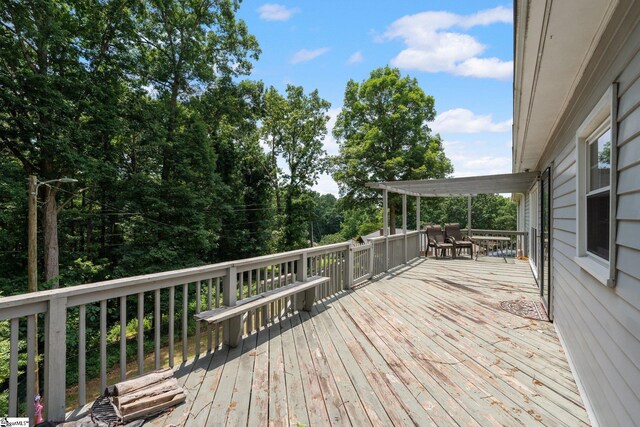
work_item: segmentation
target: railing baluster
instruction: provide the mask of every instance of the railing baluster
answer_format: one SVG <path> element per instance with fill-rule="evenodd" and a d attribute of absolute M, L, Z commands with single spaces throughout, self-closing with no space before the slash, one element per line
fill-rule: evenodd
<path fill-rule="evenodd" d="M 212 303 L 212 279 L 207 279 L 207 310 L 211 310 L 213 306 Z M 207 323 L 207 352 L 211 354 L 212 348 L 212 325 L 209 323 Z"/>
<path fill-rule="evenodd" d="M 18 368 L 18 342 L 19 320 L 17 317 L 10 320 L 10 361 L 9 365 L 10 367 L 9 390 L 9 407 L 8 409 L 9 417 L 16 417 L 18 404 L 17 400 Z"/>
<path fill-rule="evenodd" d="M 107 385 L 106 371 L 107 357 L 106 346 L 106 342 L 107 302 L 105 299 L 100 302 L 100 392 L 104 391 Z"/>
<path fill-rule="evenodd" d="M 160 289 L 156 289 L 154 293 L 155 306 L 154 313 L 154 342 L 155 346 L 154 353 L 154 365 L 156 370 L 160 369 L 161 356 L 160 352 L 161 348 L 161 294 Z"/>
<path fill-rule="evenodd" d="M 216 278 L 215 299 L 215 307 L 218 308 L 220 307 L 220 277 Z M 214 345 L 216 349 L 218 349 L 220 340 L 220 328 L 219 324 L 214 326 L 215 330 L 215 336 Z"/>
<path fill-rule="evenodd" d="M 126 356 L 127 356 L 126 352 L 127 338 L 126 331 L 127 326 L 126 313 L 126 305 L 127 297 L 123 295 L 120 299 L 120 381 L 126 381 Z"/>
<path fill-rule="evenodd" d="M 201 349 L 200 322 L 196 320 L 195 325 L 195 357 L 198 358 L 201 353 Z M 195 308 L 195 314 L 200 313 L 201 305 L 201 282 L 199 279 L 196 283 Z"/>
<path fill-rule="evenodd" d="M 26 388 L 27 392 L 26 399 L 27 416 L 31 419 L 33 419 L 34 413 L 34 408 L 33 401 L 35 394 L 36 354 L 36 315 L 27 316 L 27 373 L 26 377 L 27 381 Z"/>
<path fill-rule="evenodd" d="M 183 285 L 183 298 L 182 329 L 182 358 L 184 364 L 187 361 L 188 355 L 188 282 Z"/>
<path fill-rule="evenodd" d="M 261 325 L 262 327 L 266 327 L 267 321 L 268 309 L 266 305 L 262 307 L 261 314 Z M 263 269 L 259 269 L 259 272 L 263 270 L 262 287 L 262 292 L 266 292 L 267 288 L 267 269 L 265 268 Z"/>
<path fill-rule="evenodd" d="M 249 334 L 253 331 L 254 327 L 254 322 L 255 310 L 253 310 L 248 313 L 247 317 L 247 333 Z M 253 292 L 253 271 L 255 270 L 252 270 L 248 271 L 248 278 L 249 296 L 252 296 Z M 258 291 L 256 288 L 255 292 L 257 295 Z"/>
<path fill-rule="evenodd" d="M 86 405 L 86 306 L 82 304 L 79 308 L 79 328 L 78 337 L 79 341 L 78 352 L 79 350 L 78 359 L 78 397 L 80 405 Z"/>
<path fill-rule="evenodd" d="M 175 358 L 174 353 L 175 313 L 175 287 L 171 286 L 169 289 L 169 320 L 168 318 L 169 326 L 168 330 L 169 342 L 169 365 L 172 369 L 174 366 L 174 360 Z"/>
<path fill-rule="evenodd" d="M 138 293 L 138 311 L 137 315 L 138 319 L 137 344 L 138 373 L 140 375 L 144 373 L 144 293 Z"/>

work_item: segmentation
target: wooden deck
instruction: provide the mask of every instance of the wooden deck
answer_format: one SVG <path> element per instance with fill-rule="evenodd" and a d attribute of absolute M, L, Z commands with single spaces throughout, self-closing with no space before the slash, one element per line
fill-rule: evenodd
<path fill-rule="evenodd" d="M 519 317 L 501 310 L 499 301 L 521 299 L 536 300 L 536 287 L 527 263 L 486 259 L 476 262 L 468 260 L 436 260 L 423 258 L 386 276 L 317 304 L 311 313 L 297 313 L 244 339 L 238 349 L 223 348 L 177 370 L 176 375 L 188 393 L 188 402 L 152 422 L 156 425 L 356 425 L 461 425 L 560 425 L 575 426 L 588 425 L 589 421 L 553 324 Z"/>

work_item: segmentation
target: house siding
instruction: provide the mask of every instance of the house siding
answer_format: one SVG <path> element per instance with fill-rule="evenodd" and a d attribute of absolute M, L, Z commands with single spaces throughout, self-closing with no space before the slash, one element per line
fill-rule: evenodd
<path fill-rule="evenodd" d="M 538 166 L 539 171 L 552 164 L 552 216 L 552 267 L 554 320 L 583 389 L 584 395 L 595 417 L 593 421 L 602 426 L 624 426 L 639 425 L 640 421 L 640 66 L 640 29 L 638 25 L 640 6 L 635 2 L 621 0 L 612 25 L 603 36 L 577 89 L 551 138 Z M 577 171 L 575 137 L 578 128 L 610 85 L 618 82 L 618 133 L 616 269 L 616 288 L 607 288 L 574 262 L 576 251 L 576 175 Z"/>

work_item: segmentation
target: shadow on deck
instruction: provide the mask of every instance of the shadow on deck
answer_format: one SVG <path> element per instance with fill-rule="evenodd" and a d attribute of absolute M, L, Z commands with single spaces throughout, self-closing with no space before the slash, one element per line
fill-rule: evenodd
<path fill-rule="evenodd" d="M 186 403 L 150 422 L 155 425 L 350 425 L 530 425 L 535 424 L 576 426 L 589 424 L 588 418 L 561 345 L 551 323 L 516 316 L 500 309 L 500 301 L 523 299 L 537 300 L 537 289 L 527 262 L 474 262 L 467 259 L 437 260 L 422 258 L 407 266 L 316 304 L 312 312 L 296 313 L 245 338 L 240 346 L 232 349 L 225 347 L 177 369 L 175 374 L 189 395 Z"/>

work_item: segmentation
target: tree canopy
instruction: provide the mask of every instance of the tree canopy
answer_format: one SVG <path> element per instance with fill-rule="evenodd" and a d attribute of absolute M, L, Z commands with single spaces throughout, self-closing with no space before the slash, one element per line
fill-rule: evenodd
<path fill-rule="evenodd" d="M 432 135 L 426 123 L 435 119 L 434 98 L 425 94 L 414 77 L 403 76 L 397 68 L 384 67 L 372 71 L 368 79 L 360 83 L 350 80 L 346 86 L 343 109 L 339 114 L 333 132 L 339 144 L 339 153 L 332 161 L 334 178 L 338 183 L 342 195 L 352 202 L 372 202 L 378 198 L 378 194 L 364 185 L 370 181 L 390 181 L 433 178 L 444 178 L 453 171 L 451 162 L 445 155 L 440 136 Z M 394 224 L 395 213 L 399 202 L 397 197 L 390 199 L 391 223 Z"/>

